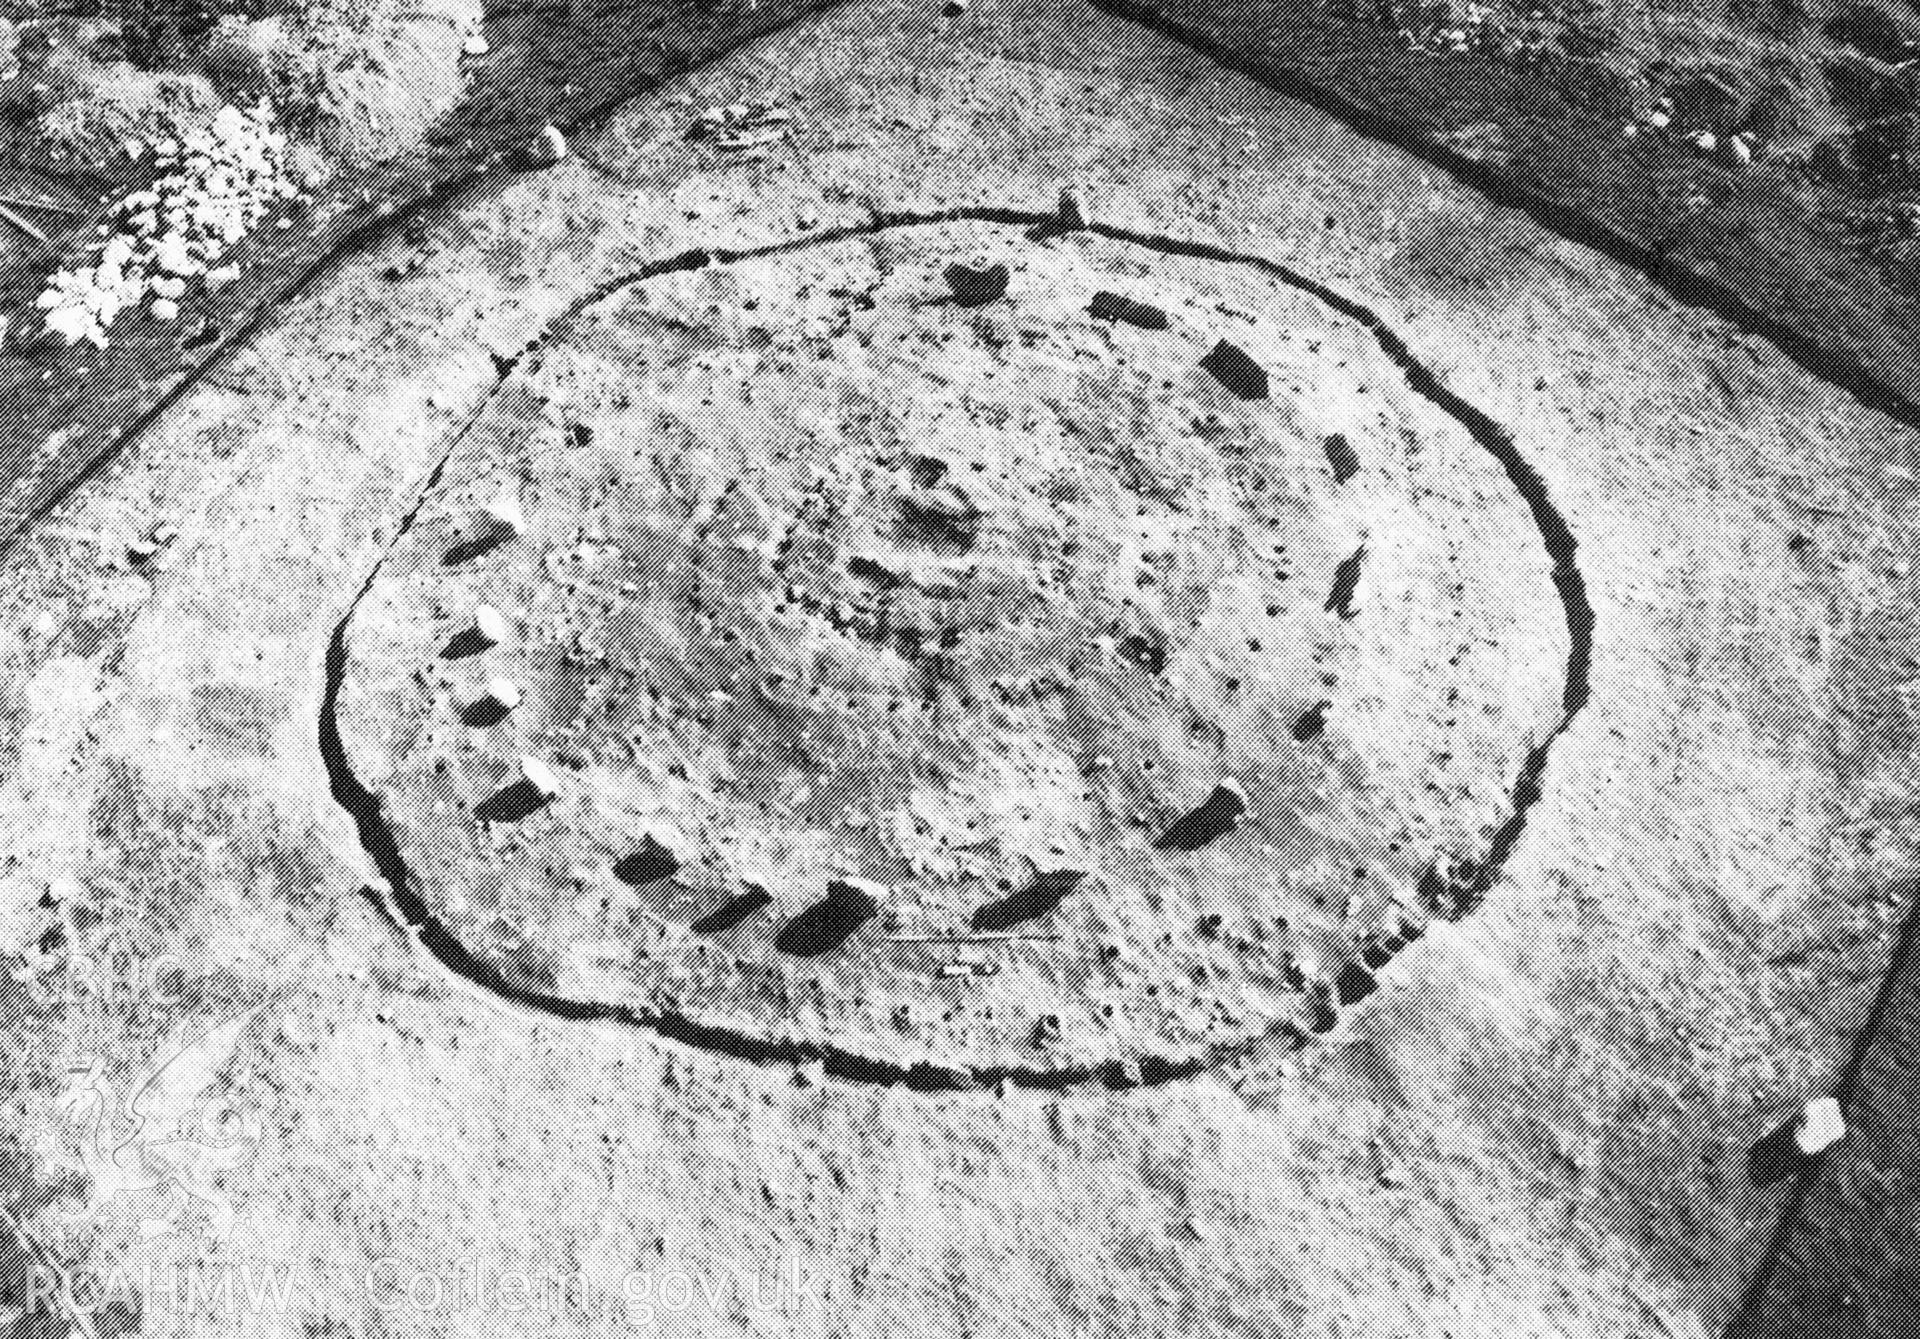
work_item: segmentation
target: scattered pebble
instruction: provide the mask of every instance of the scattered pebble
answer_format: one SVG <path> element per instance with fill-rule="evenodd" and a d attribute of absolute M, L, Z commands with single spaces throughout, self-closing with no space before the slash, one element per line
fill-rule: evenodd
<path fill-rule="evenodd" d="M 1795 1128 L 1795 1142 L 1801 1151 L 1810 1156 L 1820 1153 L 1841 1139 L 1847 1131 L 1842 1111 L 1837 1101 L 1829 1096 L 1807 1101 Z"/>
<path fill-rule="evenodd" d="M 150 188 L 128 194 L 117 209 L 120 231 L 104 228 L 97 263 L 55 273 L 37 300 L 47 328 L 72 344 L 85 340 L 105 349 L 107 328 L 121 311 L 137 305 L 149 291 L 160 295 L 150 310 L 161 320 L 174 319 L 180 294 L 155 285 L 197 275 L 265 218 L 273 201 L 297 194 L 286 169 L 287 137 L 272 124 L 271 108 L 264 104 L 252 113 L 225 105 L 206 126 L 186 130 L 180 140 L 162 139 L 152 146 L 158 175 Z"/>

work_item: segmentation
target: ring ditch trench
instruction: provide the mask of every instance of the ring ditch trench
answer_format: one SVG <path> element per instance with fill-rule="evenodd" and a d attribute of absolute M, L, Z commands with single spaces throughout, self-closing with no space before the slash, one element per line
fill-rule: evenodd
<path fill-rule="evenodd" d="M 1233 901 L 1221 902 L 1222 910 L 1188 919 L 1195 905 L 1164 872 L 1185 870 L 1188 892 L 1217 886 L 1222 866 L 1204 863 L 1253 840 L 1277 790 L 1256 777 L 1251 792 L 1225 771 L 1205 783 L 1197 765 L 1163 767 L 1162 776 L 1176 782 L 1163 804 L 1113 841 L 1115 805 L 1093 805 L 1107 839 L 1090 838 L 1081 849 L 1047 858 L 1000 849 L 986 863 L 949 865 L 945 871 L 965 895 L 948 888 L 930 920 L 916 925 L 892 894 L 940 880 L 869 877 L 874 871 L 845 869 L 790 887 L 740 878 L 737 868 L 706 879 L 694 869 L 700 846 L 685 829 L 721 827 L 727 837 L 746 832 L 738 813 L 717 813 L 710 799 L 700 797 L 673 822 L 618 813 L 627 826 L 624 848 L 603 830 L 590 846 L 600 859 L 573 862 L 570 875 L 589 874 L 603 908 L 612 894 L 629 904 L 623 927 L 653 941 L 640 974 L 676 971 L 678 959 L 700 960 L 679 982 L 597 992 L 565 989 L 549 943 L 514 922 L 544 916 L 568 926 L 562 871 L 548 869 L 551 886 L 529 893 L 536 901 L 514 907 L 512 880 L 483 891 L 481 911 L 449 915 L 449 899 L 422 872 L 421 826 L 394 823 L 395 789 L 363 780 L 365 745 L 351 725 L 380 714 L 353 698 L 356 618 L 391 566 L 420 554 L 418 565 L 385 584 L 408 578 L 438 592 L 450 580 L 495 581 L 501 557 L 532 552 L 532 538 L 513 538 L 495 550 L 460 540 L 453 510 L 433 511 L 445 492 L 473 483 L 483 498 L 501 476 L 476 474 L 477 482 L 448 477 L 470 434 L 488 420 L 485 410 L 455 437 L 333 631 L 326 655 L 319 742 L 334 797 L 353 817 L 360 839 L 387 887 L 371 892 L 385 914 L 445 968 L 506 1001 L 562 1019 L 614 1021 L 645 1029 L 670 1040 L 760 1063 L 816 1065 L 837 1079 L 946 1091 L 1005 1085 L 1055 1090 L 1086 1086 L 1127 1087 L 1165 1083 L 1240 1063 L 1274 1048 L 1297 1049 L 1310 1045 L 1374 987 L 1374 975 L 1431 922 L 1469 915 L 1494 885 L 1544 792 L 1550 750 L 1587 702 L 1594 620 L 1570 527 L 1513 438 L 1487 415 L 1451 391 L 1378 313 L 1275 261 L 1214 245 L 1098 224 L 1064 234 L 1052 229 L 1053 217 L 1020 210 L 982 207 L 918 215 L 879 215 L 862 225 L 829 229 L 762 248 L 686 252 L 594 288 L 502 368 L 494 398 L 532 374 L 574 334 L 598 334 L 596 308 L 660 280 L 691 283 L 764 269 L 768 261 L 841 247 L 877 255 L 899 236 L 962 230 L 987 254 L 1019 256 L 1024 244 L 1045 253 L 1066 247 L 1099 284 L 1092 317 L 1082 302 L 1049 314 L 1053 325 L 1079 324 L 1098 331 L 1116 357 L 1182 335 L 1129 318 L 1142 310 L 1126 303 L 1156 297 L 1162 282 L 1128 258 L 1141 253 L 1200 272 L 1215 266 L 1264 281 L 1306 300 L 1371 344 L 1425 412 L 1437 411 L 1484 454 L 1540 549 L 1542 576 L 1564 626 L 1565 660 L 1552 668 L 1516 661 L 1536 677 L 1560 674 L 1549 713 L 1507 749 L 1516 762 L 1502 777 L 1500 811 L 1475 829 L 1470 851 L 1457 834 L 1446 849 L 1404 853 L 1365 934 L 1347 935 L 1342 915 L 1286 906 L 1293 916 L 1257 916 L 1274 934 L 1270 944 L 1243 937 L 1233 947 L 1256 962 L 1258 980 L 1236 979 L 1234 1025 L 1219 1025 L 1214 1015 L 1187 1031 L 1162 1022 L 1174 1006 L 1155 1003 L 1120 1015 L 1115 1039 L 1104 1031 L 1097 991 L 1087 991 L 1100 969 L 1137 955 L 1149 916 L 1172 901 L 1183 914 L 1166 920 L 1168 947 L 1116 988 L 1130 1010 L 1143 996 L 1139 976 L 1153 977 L 1154 996 L 1198 963 L 1194 956 L 1242 933 Z M 781 611 L 782 626 L 807 626 L 807 646 L 838 639 L 854 646 L 856 656 L 904 659 L 894 627 L 875 628 L 899 607 L 871 595 L 875 586 L 924 595 L 929 572 L 960 570 L 977 577 L 979 534 L 955 533 L 956 525 L 993 535 L 998 506 L 978 506 L 966 492 L 941 492 L 946 467 L 964 459 L 964 451 L 938 468 L 910 451 L 891 450 L 904 475 L 895 504 L 916 529 L 917 555 L 855 544 L 840 521 L 812 531 L 796 522 L 768 552 L 803 571 L 783 584 L 798 612 Z M 1007 349 L 1010 362 L 1045 339 L 1027 340 L 992 319 L 1052 290 L 1024 287 L 975 309 L 952 301 L 939 286 L 937 255 L 964 261 L 971 254 L 957 237 L 903 266 L 878 264 L 875 284 L 864 297 L 846 289 L 856 311 L 894 315 L 908 334 L 939 341 L 938 329 L 984 339 L 992 359 Z M 1392 535 L 1363 515 L 1356 529 L 1331 526 L 1305 618 L 1317 618 L 1334 631 L 1365 625 L 1371 608 L 1351 608 L 1363 563 L 1391 562 Z M 1109 655 L 1103 674 L 1126 689 L 1113 700 L 1161 703 L 1139 719 L 1155 726 L 1175 695 L 1162 690 L 1189 647 L 1156 627 L 1118 627 L 1098 619 Z M 489 761 L 480 773 L 502 783 L 440 792 L 441 809 L 470 809 L 445 820 L 512 848 L 524 826 L 546 824 L 551 839 L 573 841 L 578 834 L 557 828 L 550 797 L 534 789 L 526 806 L 514 806 L 512 794 L 530 787 L 501 776 L 501 766 Z M 1193 324 L 1198 342 L 1166 367 L 1184 364 L 1234 418 L 1237 406 L 1256 417 L 1285 404 L 1283 388 L 1271 402 L 1254 387 L 1234 384 L 1236 362 L 1216 346 L 1216 338 L 1252 339 L 1253 326 L 1208 314 Z M 910 1005 L 946 1007 L 941 1022 L 879 1023 L 879 1002 L 836 1019 L 827 1005 L 809 1006 L 808 991 L 863 995 L 868 980 Z M 643 311 L 636 318 L 654 349 L 665 331 L 688 363 L 741 353 L 690 322 Z M 1293 728 L 1285 748 L 1326 757 L 1339 738 L 1344 706 L 1316 700 L 1288 716 Z M 427 632 L 445 689 L 465 667 L 443 657 L 449 631 L 457 638 L 472 600 L 451 601 L 438 594 L 427 597 L 438 620 Z M 691 570 L 695 605 L 700 605 L 700 562 L 650 530 L 639 536 L 642 553 L 667 557 L 643 566 L 657 576 Z M 1324 495 L 1337 499 L 1357 469 L 1347 433 L 1330 432 L 1321 471 L 1336 481 Z M 580 422 L 556 426 L 562 444 L 542 449 L 563 454 L 592 449 L 598 431 L 603 451 L 613 435 Z M 1047 607 L 1084 620 L 1094 606 L 1110 612 L 1084 583 Z M 1122 888 L 1142 915 L 1098 921 L 1098 899 Z M 835 516 L 859 501 L 869 477 L 858 488 L 813 490 Z M 1000 1013 L 979 1021 L 968 1015 L 966 996 L 996 990 Z M 604 635 L 661 623 L 631 614 L 585 633 Z M 573 670 L 565 653 L 522 676 L 547 679 Z M 733 489 L 707 498 L 706 525 L 719 523 Z M 1044 1007 L 1055 995 L 1083 1006 L 1062 1030 L 1061 1014 Z M 700 491 L 697 478 L 677 495 L 669 485 L 661 498 L 684 502 Z M 674 662 L 657 644 L 647 657 L 629 646 L 649 666 Z M 569 793 L 605 770 L 596 763 L 581 777 L 566 777 Z M 946 748 L 979 732 L 969 728 L 937 737 Z M 823 556 L 807 567 L 807 543 L 795 544 L 796 530 Z M 1188 500 L 1175 494 L 1159 499 L 1170 514 Z M 422 714 L 445 714 L 443 691 Z M 1033 495 L 1033 488 L 1013 488 L 997 500 Z M 999 235 L 1006 229 L 1027 229 L 1027 242 Z M 739 532 L 750 561 L 757 535 Z M 551 691 L 534 693 L 534 705 L 550 708 Z M 866 604 L 846 597 L 855 585 L 869 596 Z M 747 582 L 750 595 L 781 585 Z M 503 728 L 496 716 L 489 726 L 470 734 L 497 733 Z M 1379 465 L 1360 452 L 1358 473 Z M 530 971 L 519 962 L 531 949 L 538 962 Z M 1008 636 L 997 620 L 982 636 Z M 1016 644 L 1002 659 L 1024 664 Z M 934 495 L 947 500 L 929 511 L 923 504 Z M 744 488 L 776 490 L 764 478 Z M 689 672 L 681 688 L 706 682 Z M 996 979 L 975 977 L 983 961 Z M 713 627 L 714 609 L 695 610 Z M 424 674 L 412 683 L 415 693 L 427 688 Z M 538 504 L 528 507 L 535 524 L 542 523 Z M 737 466 L 736 486 L 752 471 Z M 870 448 L 861 459 L 865 469 L 876 455 Z M 1051 276 L 1076 274 L 1072 263 Z M 343 692 L 350 726 L 343 732 Z M 934 699 L 956 691 L 936 686 Z M 1303 502 L 1297 516 L 1315 517 Z M 715 672 L 710 656 L 699 672 Z M 1124 596 L 1112 609 L 1132 607 Z M 903 753 L 902 767 L 919 765 Z M 632 781 L 629 767 L 615 779 Z"/>

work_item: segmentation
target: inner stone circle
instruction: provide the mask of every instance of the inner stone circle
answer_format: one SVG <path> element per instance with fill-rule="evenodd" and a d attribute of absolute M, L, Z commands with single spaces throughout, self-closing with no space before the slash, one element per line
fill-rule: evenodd
<path fill-rule="evenodd" d="M 1540 535 L 1498 462 L 1406 381 L 1364 328 L 1251 265 L 1178 258 L 1082 232 L 1036 241 L 1009 227 L 958 224 L 901 229 L 637 282 L 593 306 L 511 379 L 470 433 L 350 619 L 338 722 L 351 767 L 382 808 L 430 915 L 505 979 L 536 995 L 671 1011 L 703 1027 L 907 1064 L 1044 1072 L 1120 1063 L 1204 1064 L 1278 1038 L 1301 1043 L 1367 994 L 1377 972 L 1436 916 L 1435 873 L 1478 858 L 1511 808 L 1521 761 L 1557 721 L 1568 643 Z M 945 272 L 953 265 L 1009 268 L 1004 296 L 957 302 Z M 474 633 L 483 605 L 506 625 Z"/>

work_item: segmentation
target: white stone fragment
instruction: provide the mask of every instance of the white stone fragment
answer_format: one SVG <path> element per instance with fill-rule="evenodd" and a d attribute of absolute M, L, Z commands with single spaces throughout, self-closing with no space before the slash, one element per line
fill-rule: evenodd
<path fill-rule="evenodd" d="M 511 482 L 503 482 L 483 511 L 483 520 L 496 531 L 503 531 L 510 537 L 517 537 L 526 531 L 526 523 L 521 501 L 518 491 Z"/>
<path fill-rule="evenodd" d="M 519 773 L 521 780 L 547 799 L 551 799 L 559 795 L 558 777 L 547 764 L 532 756 L 522 755 L 519 761 Z"/>
<path fill-rule="evenodd" d="M 558 162 L 568 155 L 568 143 L 563 133 L 553 125 L 548 125 L 542 130 L 543 150 L 547 162 Z"/>
<path fill-rule="evenodd" d="M 463 53 L 469 56 L 482 56 L 487 54 L 490 49 L 488 42 L 480 32 L 476 31 L 468 35 L 463 44 Z"/>
<path fill-rule="evenodd" d="M 178 318 L 180 309 L 177 302 L 168 298 L 156 298 L 150 305 L 150 311 L 154 319 L 162 321 L 172 321 Z"/>
<path fill-rule="evenodd" d="M 1802 1152 L 1810 1156 L 1818 1153 L 1831 1146 L 1844 1136 L 1846 1128 L 1841 1109 L 1837 1101 L 1829 1096 L 1811 1100 L 1806 1103 L 1795 1129 L 1795 1142 Z"/>
<path fill-rule="evenodd" d="M 510 638 L 510 628 L 503 614 L 491 605 L 483 603 L 477 606 L 474 613 L 474 629 L 482 640 L 489 646 L 498 645 Z"/>
<path fill-rule="evenodd" d="M 521 690 L 510 680 L 502 676 L 496 676 L 489 679 L 476 705 L 491 705 L 509 711 L 518 706 L 522 699 Z"/>

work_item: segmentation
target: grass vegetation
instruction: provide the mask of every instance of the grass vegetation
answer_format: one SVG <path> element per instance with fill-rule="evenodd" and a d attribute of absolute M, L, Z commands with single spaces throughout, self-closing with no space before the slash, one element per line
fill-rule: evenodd
<path fill-rule="evenodd" d="M 1655 276 L 1682 297 L 1714 308 L 1775 341 L 1804 365 L 1907 421 L 1920 422 L 1920 64 L 1920 11 L 1911 0 L 1220 0 L 1095 0 L 1107 8 L 1177 32 L 1278 89 L 1320 104 L 1455 171 L 1492 196 Z"/>

